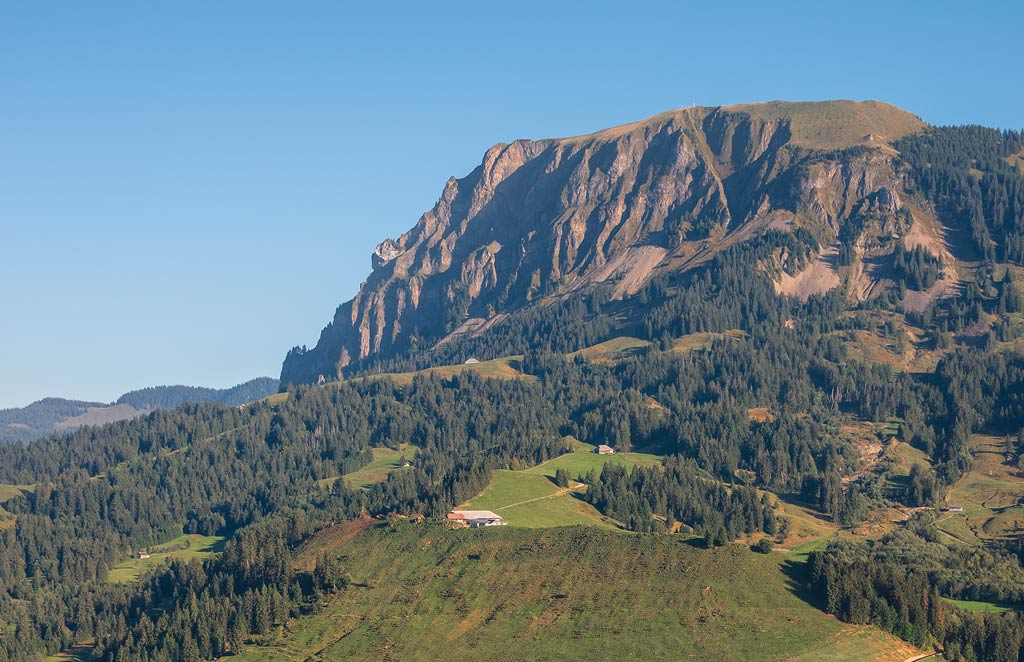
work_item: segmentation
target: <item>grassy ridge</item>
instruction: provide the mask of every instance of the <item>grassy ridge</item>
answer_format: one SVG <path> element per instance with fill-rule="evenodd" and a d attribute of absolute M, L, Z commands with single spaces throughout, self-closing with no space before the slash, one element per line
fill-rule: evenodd
<path fill-rule="evenodd" d="M 412 372 L 394 373 L 384 373 L 360 376 L 341 382 L 328 382 L 325 386 L 330 387 L 346 381 L 352 381 L 382 379 L 389 378 L 400 386 L 408 386 L 417 375 L 431 375 L 446 379 L 465 373 L 470 372 L 483 377 L 502 379 L 521 379 L 533 382 L 537 377 L 521 372 L 519 367 L 524 356 L 517 356 L 504 357 L 472 364 L 460 364 L 434 367 Z M 271 395 L 258 401 L 273 405 L 280 404 L 287 400 L 290 395 L 286 392 Z"/>
<path fill-rule="evenodd" d="M 483 377 L 505 379 L 519 379 L 536 380 L 534 376 L 523 373 L 518 368 L 524 356 L 519 355 L 478 362 L 474 364 L 460 364 L 435 367 L 413 372 L 397 373 L 386 373 L 355 378 L 356 379 L 369 379 L 390 378 L 400 385 L 410 385 L 416 375 L 431 375 L 447 379 L 462 373 L 471 372 Z"/>
<path fill-rule="evenodd" d="M 875 628 L 844 625 L 798 597 L 791 588 L 802 566 L 790 566 L 783 555 L 758 555 L 737 544 L 714 550 L 696 549 L 676 536 L 627 534 L 590 527 L 527 529 L 450 530 L 439 524 L 405 522 L 371 527 L 338 548 L 355 583 L 329 600 L 318 614 L 297 619 L 259 646 L 250 646 L 237 660 L 433 660 L 616 659 L 814 660 L 847 659 L 904 660 L 916 651 Z"/>
<path fill-rule="evenodd" d="M 483 377 L 502 379 L 518 379 L 533 381 L 537 378 L 520 370 L 524 355 L 516 355 L 471 363 L 467 363 L 432 367 L 410 372 L 373 374 L 358 376 L 345 381 L 371 380 L 389 378 L 401 386 L 408 386 L 417 375 L 431 375 L 445 379 L 469 372 Z M 578 356 L 597 363 L 616 363 L 650 346 L 649 341 L 627 336 L 620 336 L 566 355 L 569 360 Z M 723 333 L 694 333 L 675 340 L 671 351 L 681 353 L 708 348 L 714 340 L 721 338 L 739 339 L 746 336 L 745 332 L 738 330 L 730 330 Z M 273 405 L 280 404 L 288 399 L 289 393 L 284 392 L 272 394 L 258 401 Z M 343 382 L 327 382 L 327 387 Z"/>
<path fill-rule="evenodd" d="M 884 148 L 892 152 L 887 143 L 909 134 L 923 130 L 926 126 L 919 118 L 897 107 L 881 102 L 872 100 L 861 102 L 842 100 L 816 102 L 793 102 L 777 101 L 730 106 L 724 107 L 730 111 L 747 113 L 756 118 L 772 121 L 784 120 L 789 122 L 792 144 L 819 149 L 838 149 L 859 145 L 867 145 Z"/>

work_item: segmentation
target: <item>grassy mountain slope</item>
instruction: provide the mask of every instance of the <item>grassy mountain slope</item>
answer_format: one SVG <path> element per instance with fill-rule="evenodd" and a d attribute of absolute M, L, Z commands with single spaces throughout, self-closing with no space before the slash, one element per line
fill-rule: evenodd
<path fill-rule="evenodd" d="M 872 100 L 861 102 L 838 100 L 821 102 L 792 102 L 778 101 L 728 106 L 723 110 L 746 113 L 765 120 L 784 120 L 789 122 L 792 144 L 815 149 L 838 149 L 860 145 L 878 146 L 922 130 L 927 126 L 920 118 L 899 108 L 886 103 Z"/>
<path fill-rule="evenodd" d="M 584 527 L 547 529 L 449 530 L 440 525 L 405 523 L 373 527 L 338 548 L 354 583 L 329 600 L 319 613 L 290 622 L 288 627 L 237 657 L 238 661 L 360 659 L 431 660 L 613 659 L 822 660 L 906 660 L 918 651 L 875 629 L 842 624 L 794 594 L 788 562 L 782 555 L 757 555 L 736 544 L 714 550 L 696 549 L 679 537 L 625 534 Z"/>

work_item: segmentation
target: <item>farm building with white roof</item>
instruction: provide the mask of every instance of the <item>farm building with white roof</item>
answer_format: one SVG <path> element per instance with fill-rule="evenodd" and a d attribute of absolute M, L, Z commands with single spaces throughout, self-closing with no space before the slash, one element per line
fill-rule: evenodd
<path fill-rule="evenodd" d="M 466 525 L 473 528 L 487 526 L 501 526 L 506 524 L 503 518 L 492 511 L 482 510 L 453 510 L 446 518 L 451 521 L 462 522 Z"/>

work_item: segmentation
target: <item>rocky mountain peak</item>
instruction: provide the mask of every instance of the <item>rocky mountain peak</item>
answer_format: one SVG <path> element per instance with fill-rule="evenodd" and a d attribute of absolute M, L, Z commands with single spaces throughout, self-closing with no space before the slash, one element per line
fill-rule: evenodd
<path fill-rule="evenodd" d="M 401 350 L 414 339 L 429 346 L 461 333 L 474 333 L 496 322 L 496 318 L 553 297 L 567 297 L 606 282 L 618 298 L 633 296 L 657 272 L 692 269 L 723 249 L 767 231 L 806 228 L 823 247 L 834 244 L 850 214 L 870 203 L 896 214 L 903 184 L 890 141 L 925 127 L 917 117 L 881 102 L 838 101 L 814 103 L 777 102 L 711 108 L 695 107 L 672 110 L 642 121 L 581 136 L 496 144 L 486 152 L 480 165 L 462 179 L 449 178 L 439 200 L 405 235 L 379 243 L 372 257 L 373 271 L 354 299 L 340 306 L 314 349 L 289 353 L 281 375 L 284 382 L 314 382 L 320 374 L 336 378 L 354 361 Z"/>

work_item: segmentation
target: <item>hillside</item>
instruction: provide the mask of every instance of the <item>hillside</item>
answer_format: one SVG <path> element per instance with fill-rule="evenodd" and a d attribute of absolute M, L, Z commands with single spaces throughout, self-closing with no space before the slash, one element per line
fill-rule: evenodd
<path fill-rule="evenodd" d="M 85 414 L 91 408 L 105 407 L 104 403 L 67 400 L 59 398 L 45 398 L 24 407 L 4 409 L 0 410 L 0 441 L 28 441 L 51 433 L 59 422 Z"/>
<path fill-rule="evenodd" d="M 841 284 L 834 252 L 841 244 L 858 249 L 851 277 L 865 297 L 893 288 L 878 260 L 895 252 L 900 236 L 911 231 L 916 221 L 905 212 L 904 197 L 915 188 L 911 175 L 900 164 L 892 142 L 927 128 L 916 116 L 881 102 L 834 101 L 815 103 L 776 102 L 714 108 L 694 107 L 670 111 L 639 122 L 578 137 L 498 144 L 486 152 L 482 164 L 462 179 L 449 179 L 440 200 L 406 235 L 380 243 L 372 258 L 373 270 L 354 299 L 341 305 L 313 349 L 295 348 L 284 362 L 281 381 L 295 383 L 334 379 L 379 359 L 418 351 L 507 324 L 506 317 L 539 304 L 605 287 L 613 300 L 632 298 L 659 275 L 687 273 L 730 247 L 775 231 L 798 234 L 811 244 L 811 259 L 796 260 L 782 252 L 762 264 L 780 283 L 780 291 L 806 296 Z M 820 252 L 823 262 L 808 286 L 786 284 Z M 942 243 L 932 242 L 930 250 L 942 254 Z"/>
<path fill-rule="evenodd" d="M 375 526 L 334 548 L 353 583 L 328 600 L 316 615 L 299 618 L 280 634 L 268 636 L 264 645 L 250 646 L 236 660 L 435 660 L 609 659 L 828 660 L 857 659 L 902 662 L 920 651 L 876 629 L 843 624 L 818 610 L 793 591 L 788 561 L 781 555 L 757 555 L 739 546 L 703 551 L 676 537 L 625 534 L 580 527 L 551 529 L 447 530 L 440 525 L 404 524 Z"/>
<path fill-rule="evenodd" d="M 935 369 L 936 382 L 952 389 L 936 398 L 921 384 L 850 361 L 834 383 L 815 383 L 811 355 L 839 320 L 822 310 L 812 327 L 787 330 L 785 315 L 754 333 L 690 334 L 648 346 L 627 337 L 582 348 L 570 356 L 522 357 L 511 375 L 484 362 L 305 387 L 242 408 L 206 407 L 156 412 L 148 418 L 6 449 L 0 458 L 7 521 L 5 554 L 12 566 L 43 537 L 61 554 L 92 565 L 108 587 L 150 606 L 123 616 L 118 594 L 96 593 L 98 649 L 106 660 L 157 649 L 174 658 L 183 642 L 205 658 L 241 650 L 255 659 L 364 658 L 388 652 L 395 660 L 443 650 L 456 659 L 521 646 L 558 658 L 568 642 L 585 650 L 611 613 L 626 657 L 637 639 L 667 658 L 679 647 L 744 660 L 758 644 L 782 659 L 909 659 L 914 649 L 867 625 L 843 625 L 826 614 L 825 591 L 802 593 L 803 561 L 833 543 L 901 545 L 919 523 L 887 514 L 935 500 L 942 457 L 957 456 L 956 435 L 941 428 L 941 401 L 967 393 L 991 394 L 974 404 L 985 425 L 1020 423 L 1014 399 L 1024 375 L 1020 356 L 1010 350 L 950 351 Z M 998 606 L 992 627 L 1016 628 L 1022 574 L 1016 557 L 979 545 L 974 551 L 921 540 L 932 548 L 911 558 L 949 562 L 941 594 L 916 587 L 912 595 L 948 606 L 926 630 L 905 622 L 878 622 L 917 646 L 956 644 L 963 610 Z M 360 534 L 373 519 L 423 513 L 439 521 L 450 507 L 461 504 L 498 509 L 511 525 L 500 531 L 448 531 L 440 522 L 400 525 L 402 536 L 381 538 L 387 527 Z M 924 444 L 907 421 L 891 421 L 886 407 L 921 408 L 940 434 L 929 454 L 894 437 Z M 987 573 L 964 575 L 957 562 L 966 553 L 988 554 L 975 562 L 1001 565 L 998 594 Z M 665 458 L 630 449 L 605 457 L 561 433 L 568 428 L 579 438 L 646 450 L 660 446 Z M 792 551 L 756 556 L 745 546 L 768 535 Z M 87 637 L 64 638 L 37 615 L 49 652 Z M 164 554 L 185 528 L 206 546 Z M 854 389 L 842 410 L 818 398 L 840 387 Z M 147 639 L 150 611 L 168 616 L 159 639 Z M 89 516 L 88 523 L 71 514 L 79 503 L 114 504 Z M 79 476 L 85 466 L 93 475 L 49 487 L 46 475 Z M 140 546 L 156 551 L 156 563 L 130 560 Z M 74 618 L 76 605 L 55 603 L 56 620 Z M 175 562 L 186 556 L 207 556 L 203 570 Z M 885 385 L 891 390 L 882 405 L 863 396 Z M 953 488 L 980 495 L 971 473 Z M 554 483 L 559 468 L 572 476 L 567 493 Z M 635 602 L 650 609 L 623 613 L 614 607 Z M 24 574 L 7 574 L 22 591 L 29 591 Z M 26 602 L 0 596 L 15 614 Z M 811 304 L 794 302 L 792 310 L 812 314 Z M 841 611 L 846 622 L 864 623 L 866 618 Z M 53 519 L 32 512 L 49 502 Z M 976 453 L 986 454 L 989 443 L 974 441 Z M 97 545 L 116 552 L 95 559 Z M 624 530 L 681 532 L 638 535 Z M 596 603 L 602 619 L 588 620 Z M 861 552 L 850 546 L 838 560 Z M 130 617 L 128 633 L 116 623 Z M 581 523 L 589 528 L 548 528 Z M 230 597 L 215 593 L 230 584 Z"/>
<path fill-rule="evenodd" d="M 165 386 L 151 387 L 126 393 L 110 404 L 68 400 L 57 398 L 44 398 L 25 407 L 0 410 L 0 443 L 14 441 L 26 442 L 56 432 L 64 432 L 88 425 L 100 425 L 141 416 L 157 408 L 173 408 L 181 404 L 203 402 L 217 402 L 233 406 L 259 399 L 276 392 L 278 388 L 278 379 L 262 377 L 228 388 L 220 389 L 186 386 Z"/>

